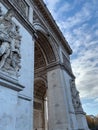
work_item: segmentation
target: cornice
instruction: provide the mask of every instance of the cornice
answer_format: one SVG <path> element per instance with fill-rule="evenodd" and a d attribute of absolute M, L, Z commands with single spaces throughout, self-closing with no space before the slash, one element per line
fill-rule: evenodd
<path fill-rule="evenodd" d="M 18 92 L 23 90 L 25 87 L 18 82 L 18 79 L 13 76 L 9 76 L 9 75 L 2 71 L 0 71 L 0 85 L 5 86 L 3 87 L 9 88 L 13 90 L 18 91 Z"/>
<path fill-rule="evenodd" d="M 46 4 L 44 4 L 43 0 L 33 0 L 34 3 L 38 8 L 44 17 L 47 22 L 50 26 L 57 36 L 58 38 L 61 42 L 65 48 L 67 50 L 68 54 L 72 54 L 72 50 L 69 45 L 62 33 L 56 23 L 51 14 L 46 6 Z"/>
<path fill-rule="evenodd" d="M 67 69 L 67 65 L 66 67 L 63 63 L 55 62 L 50 64 L 49 64 L 46 69 L 47 69 L 47 72 L 50 71 L 54 70 L 52 69 L 60 68 L 66 71 L 68 75 L 69 74 L 74 80 L 75 78 L 75 77 L 72 71 L 68 68 Z"/>
<path fill-rule="evenodd" d="M 72 54 L 72 50 L 69 45 L 62 33 L 56 23 L 51 14 L 44 3 L 43 0 L 31 0 L 36 6 L 42 14 L 45 19 L 50 26 L 53 31 L 61 42 L 65 49 L 67 50 L 68 54 Z M 1 0 L 2 3 L 6 3 L 6 7 L 8 7 L 13 8 L 13 9 L 15 13 L 21 21 L 23 25 L 24 22 L 25 29 L 26 27 L 28 31 L 32 34 L 33 34 L 34 37 L 38 37 L 36 35 L 36 31 L 33 27 L 31 23 L 25 18 L 24 17 L 24 16 L 20 14 L 19 10 L 17 10 L 17 9 L 13 3 L 9 0 L 5 1 L 7 0 Z"/>

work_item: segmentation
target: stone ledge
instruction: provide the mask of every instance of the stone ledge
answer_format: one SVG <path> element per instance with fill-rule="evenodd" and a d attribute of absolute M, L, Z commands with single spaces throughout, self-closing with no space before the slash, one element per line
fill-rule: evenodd
<path fill-rule="evenodd" d="M 5 87 L 9 88 L 13 90 L 18 91 L 18 92 L 23 90 L 24 86 L 20 85 L 18 82 L 18 80 L 12 77 L 11 77 L 8 75 L 0 71 L 0 85 L 4 86 Z"/>
<path fill-rule="evenodd" d="M 32 101 L 32 98 L 22 94 L 18 94 L 18 97 L 25 100 L 30 101 Z"/>
<path fill-rule="evenodd" d="M 80 114 L 85 115 L 87 114 L 83 111 L 77 111 L 79 110 L 75 111 L 75 114 L 77 115 Z"/>

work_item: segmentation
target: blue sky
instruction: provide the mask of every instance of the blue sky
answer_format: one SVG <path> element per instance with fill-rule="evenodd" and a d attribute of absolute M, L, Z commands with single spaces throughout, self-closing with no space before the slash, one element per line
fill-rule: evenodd
<path fill-rule="evenodd" d="M 73 53 L 71 57 L 71 62 L 73 71 L 76 77 L 76 84 L 77 88 L 80 92 L 80 95 L 82 103 L 84 110 L 87 114 L 93 115 L 97 115 L 98 113 L 98 0 L 44 0 L 44 1 L 46 4 L 57 23 L 59 27 L 63 33 L 66 39 L 69 43 L 73 51 Z"/>

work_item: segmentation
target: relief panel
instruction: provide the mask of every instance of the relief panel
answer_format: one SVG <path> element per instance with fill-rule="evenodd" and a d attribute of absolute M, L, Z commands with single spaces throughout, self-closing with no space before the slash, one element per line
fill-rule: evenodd
<path fill-rule="evenodd" d="M 76 88 L 75 83 L 74 81 L 71 81 L 71 90 L 72 98 L 72 102 L 76 113 L 77 112 L 83 112 L 83 111 L 80 99 L 79 94 L 79 93 Z"/>
<path fill-rule="evenodd" d="M 19 26 L 14 23 L 12 19 L 13 15 L 14 17 L 14 12 L 12 10 L 8 10 L 6 14 L 3 14 L 2 10 L 0 8 L 0 70 L 3 70 L 1 71 L 11 74 L 9 75 L 13 75 L 17 77 L 19 76 L 18 73 L 20 69 L 21 68 L 20 63 L 21 58 L 20 51 L 21 38 L 19 30 Z"/>
<path fill-rule="evenodd" d="M 62 53 L 63 58 L 63 62 L 65 67 L 68 71 L 72 73 L 70 62 L 64 54 Z"/>
<path fill-rule="evenodd" d="M 28 18 L 29 12 L 29 6 L 25 0 L 11 0 L 11 3 L 12 1 L 15 5 L 24 16 Z"/>

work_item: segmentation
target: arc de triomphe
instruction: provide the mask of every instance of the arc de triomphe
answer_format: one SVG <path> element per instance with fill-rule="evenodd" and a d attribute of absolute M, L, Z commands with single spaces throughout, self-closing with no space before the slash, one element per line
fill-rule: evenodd
<path fill-rule="evenodd" d="M 0 130 L 88 130 L 87 124 L 84 111 L 83 111 L 78 92 L 75 85 L 75 77 L 72 71 L 70 61 L 70 54 L 72 54 L 72 51 L 66 40 L 56 24 L 53 18 L 49 12 L 46 6 L 42 0 L 0 0 Z"/>

